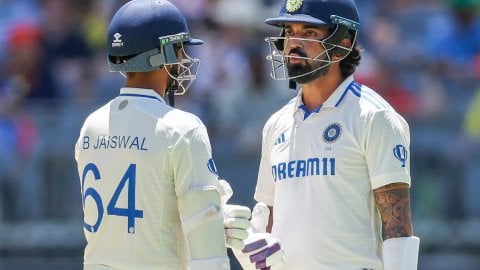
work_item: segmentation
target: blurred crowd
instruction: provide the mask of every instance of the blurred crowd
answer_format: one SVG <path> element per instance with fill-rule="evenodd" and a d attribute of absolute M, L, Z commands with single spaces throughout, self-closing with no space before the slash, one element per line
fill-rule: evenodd
<path fill-rule="evenodd" d="M 0 222 L 10 223 L 48 219 L 60 220 L 81 218 L 81 201 L 79 184 L 73 156 L 73 148 L 84 118 L 97 107 L 117 95 L 124 79 L 120 74 L 108 72 L 106 58 L 106 30 L 111 16 L 126 0 L 0 0 Z M 361 64 L 356 74 L 356 79 L 376 90 L 390 102 L 410 123 L 413 190 L 413 221 L 430 220 L 443 222 L 480 219 L 480 115 L 480 0 L 356 0 L 361 18 L 360 44 L 363 48 Z M 278 30 L 263 23 L 263 19 L 277 14 L 281 0 L 172 0 L 187 16 L 192 35 L 204 40 L 205 44 L 191 49 L 189 54 L 202 59 L 197 79 L 184 97 L 176 97 L 176 107 L 197 114 L 208 127 L 216 160 L 224 166 L 219 168 L 240 191 L 237 201 L 251 202 L 260 152 L 262 126 L 269 116 L 295 95 L 286 82 L 277 82 L 270 78 L 265 37 L 279 35 Z"/>

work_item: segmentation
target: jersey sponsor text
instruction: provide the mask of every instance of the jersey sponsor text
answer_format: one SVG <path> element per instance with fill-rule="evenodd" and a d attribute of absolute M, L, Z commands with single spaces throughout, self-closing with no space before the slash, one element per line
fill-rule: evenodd
<path fill-rule="evenodd" d="M 335 158 L 321 158 L 316 157 L 303 160 L 294 160 L 286 162 L 281 162 L 277 164 L 272 166 L 272 173 L 274 180 L 281 180 L 302 177 L 317 175 L 335 175 Z"/>

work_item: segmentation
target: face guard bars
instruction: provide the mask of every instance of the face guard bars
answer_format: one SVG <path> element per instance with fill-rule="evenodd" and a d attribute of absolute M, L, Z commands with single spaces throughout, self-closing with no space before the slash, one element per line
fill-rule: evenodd
<path fill-rule="evenodd" d="M 276 37 L 267 37 L 265 40 L 269 46 L 270 54 L 268 54 L 266 58 L 271 64 L 271 77 L 276 80 L 290 80 L 310 74 L 324 68 L 333 63 L 342 61 L 352 50 L 357 38 L 358 31 L 355 29 L 352 42 L 352 47 L 345 47 L 335 43 L 340 43 L 339 31 L 349 31 L 346 29 L 342 29 L 338 24 L 332 34 L 321 40 L 317 40 L 305 38 L 299 38 L 285 37 L 283 30 L 280 36 Z M 319 42 L 323 49 L 321 53 L 313 57 L 306 57 L 289 55 L 285 54 L 284 48 L 288 48 L 288 44 L 292 41 L 311 42 Z M 287 63 L 290 58 L 315 61 L 324 63 L 315 69 L 306 73 L 293 76 L 288 75 Z M 344 56 L 336 60 L 332 60 L 332 56 L 337 52 L 340 52 Z"/>
<path fill-rule="evenodd" d="M 188 33 L 180 33 L 175 35 L 160 37 L 159 39 L 160 47 L 144 52 L 122 61 L 121 63 L 113 63 L 109 61 L 109 69 L 113 72 L 117 71 L 124 75 L 128 72 L 145 72 L 157 70 L 163 67 L 171 67 L 171 69 L 165 68 L 168 74 L 174 82 L 178 89 L 175 89 L 175 95 L 183 95 L 196 78 L 200 63 L 200 59 L 190 57 L 187 53 L 185 49 L 184 43 L 189 41 L 190 37 Z M 177 57 L 179 51 L 182 53 Z"/>

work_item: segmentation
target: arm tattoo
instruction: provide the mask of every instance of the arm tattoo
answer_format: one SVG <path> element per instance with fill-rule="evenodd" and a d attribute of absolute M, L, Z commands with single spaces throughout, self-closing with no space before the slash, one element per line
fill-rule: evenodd
<path fill-rule="evenodd" d="M 383 239 L 386 240 L 390 238 L 412 236 L 410 200 L 409 188 L 407 184 L 401 183 L 394 183 L 375 189 L 374 194 L 376 205 L 380 212 L 383 226 Z"/>

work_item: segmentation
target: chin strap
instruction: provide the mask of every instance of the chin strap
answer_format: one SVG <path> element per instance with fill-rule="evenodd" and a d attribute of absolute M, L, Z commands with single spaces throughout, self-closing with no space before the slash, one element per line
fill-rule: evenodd
<path fill-rule="evenodd" d="M 289 82 L 289 88 L 293 90 L 296 90 L 297 84 L 296 82 L 290 79 Z"/>
<path fill-rule="evenodd" d="M 172 85 L 167 89 L 169 90 L 167 90 L 169 105 L 172 107 L 176 106 L 175 105 L 174 99 L 175 95 L 176 90 L 177 92 L 178 86 L 176 87 Z"/>
<path fill-rule="evenodd" d="M 168 95 L 169 106 L 173 107 L 175 106 L 175 102 L 174 97 L 175 99 L 175 94 L 177 91 L 179 86 L 177 80 L 170 78 L 170 82 L 167 88 L 166 94 Z M 173 76 L 177 76 L 177 72 L 172 70 L 172 72 L 171 72 Z"/>

